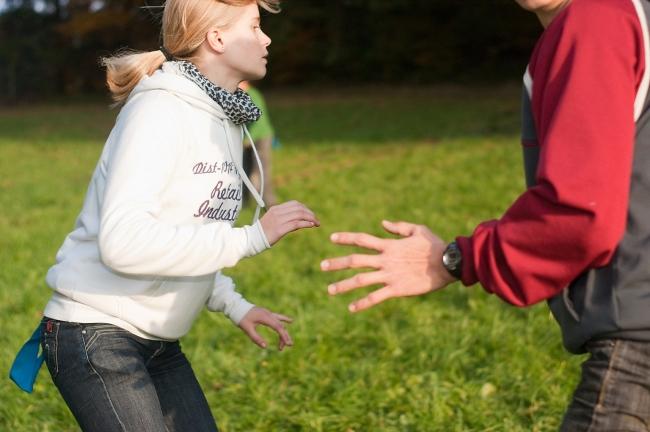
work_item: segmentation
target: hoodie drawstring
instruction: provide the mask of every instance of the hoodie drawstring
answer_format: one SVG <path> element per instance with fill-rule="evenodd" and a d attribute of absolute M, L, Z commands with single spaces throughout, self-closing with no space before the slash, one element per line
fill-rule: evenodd
<path fill-rule="evenodd" d="M 263 198 L 265 185 L 264 180 L 264 173 L 263 166 L 254 142 L 246 126 L 242 125 L 244 132 L 251 144 L 256 161 L 258 168 L 260 176 L 260 189 L 259 194 Z M 259 206 L 256 210 L 256 220 L 259 215 Z M 264 201 L 262 207 L 264 207 L 265 205 Z"/>
<path fill-rule="evenodd" d="M 242 180 L 253 197 L 257 204 L 253 220 L 253 225 L 259 218 L 260 209 L 266 206 L 259 192 L 255 188 L 240 164 L 233 154 L 232 147 L 232 143 L 225 122 L 220 122 L 226 136 L 228 150 L 231 158 L 235 165 L 239 173 Z M 251 144 L 253 147 L 255 156 L 261 171 L 262 170 L 261 163 L 254 144 L 251 139 Z M 246 128 L 242 126 L 247 135 L 250 137 Z M 263 189 L 263 179 L 262 181 L 262 191 Z"/>

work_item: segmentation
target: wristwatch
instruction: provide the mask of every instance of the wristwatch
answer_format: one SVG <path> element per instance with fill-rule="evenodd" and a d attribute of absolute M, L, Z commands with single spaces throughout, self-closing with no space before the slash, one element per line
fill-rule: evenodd
<path fill-rule="evenodd" d="M 462 255 L 460 250 L 456 242 L 452 240 L 452 242 L 448 244 L 443 253 L 442 258 L 442 263 L 446 270 L 454 277 L 461 280 L 462 272 Z"/>

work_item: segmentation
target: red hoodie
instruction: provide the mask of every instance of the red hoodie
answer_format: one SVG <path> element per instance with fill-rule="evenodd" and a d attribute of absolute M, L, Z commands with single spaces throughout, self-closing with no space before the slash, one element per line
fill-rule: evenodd
<path fill-rule="evenodd" d="M 586 269 L 604 266 L 610 261 L 625 231 L 635 133 L 634 108 L 635 95 L 644 71 L 643 32 L 631 0 L 575 0 L 552 21 L 539 40 L 533 52 L 528 69 L 532 82 L 531 107 L 538 138 L 522 145 L 539 147 L 539 158 L 534 185 L 519 197 L 499 220 L 488 221 L 479 225 L 471 236 L 456 238 L 463 256 L 462 282 L 467 286 L 480 282 L 486 290 L 517 306 L 526 306 L 555 296 Z"/>

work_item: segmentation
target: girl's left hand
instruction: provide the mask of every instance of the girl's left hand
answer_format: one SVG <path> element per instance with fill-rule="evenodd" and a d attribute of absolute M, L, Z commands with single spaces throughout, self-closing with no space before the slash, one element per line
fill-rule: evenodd
<path fill-rule="evenodd" d="M 312 211 L 303 204 L 297 201 L 290 201 L 271 207 L 259 220 L 265 235 L 270 245 L 273 245 L 286 235 L 291 232 L 307 228 L 311 228 L 320 226 L 320 222 Z"/>
<path fill-rule="evenodd" d="M 256 329 L 258 325 L 263 325 L 272 329 L 279 335 L 279 350 L 282 351 L 285 346 L 292 346 L 293 342 L 283 323 L 291 323 L 293 320 L 289 317 L 280 314 L 274 313 L 266 309 L 259 307 L 254 307 L 243 317 L 238 326 L 245 332 L 254 343 L 265 349 L 268 345 L 264 338 L 258 333 Z"/>

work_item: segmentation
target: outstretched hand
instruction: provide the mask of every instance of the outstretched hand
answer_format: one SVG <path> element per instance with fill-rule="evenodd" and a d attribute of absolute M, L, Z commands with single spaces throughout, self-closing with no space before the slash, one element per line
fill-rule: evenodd
<path fill-rule="evenodd" d="M 383 239 L 364 233 L 354 233 L 344 232 L 332 234 L 331 241 L 336 244 L 357 246 L 378 251 L 378 255 L 356 254 L 321 261 L 321 270 L 326 271 L 365 268 L 372 268 L 374 271 L 357 274 L 353 277 L 329 285 L 328 289 L 329 295 L 336 295 L 359 288 L 378 284 L 383 286 L 361 299 L 349 305 L 349 311 L 355 312 L 367 309 L 390 298 L 420 295 L 442 288 L 455 280 L 442 265 L 442 257 L 446 244 L 425 226 L 402 222 L 382 221 L 385 230 L 403 237 L 398 239 Z"/>
<path fill-rule="evenodd" d="M 313 212 L 303 204 L 297 201 L 289 201 L 272 207 L 259 219 L 268 241 L 272 246 L 284 236 L 289 233 L 300 229 L 320 226 L 320 223 Z"/>
<path fill-rule="evenodd" d="M 247 334 L 252 341 L 262 348 L 266 349 L 268 345 L 266 341 L 257 331 L 257 325 L 263 325 L 272 329 L 279 335 L 279 350 L 282 351 L 285 346 L 292 346 L 293 342 L 283 323 L 291 323 L 293 320 L 289 317 L 269 311 L 260 307 L 254 307 L 243 317 L 238 326 Z"/>

